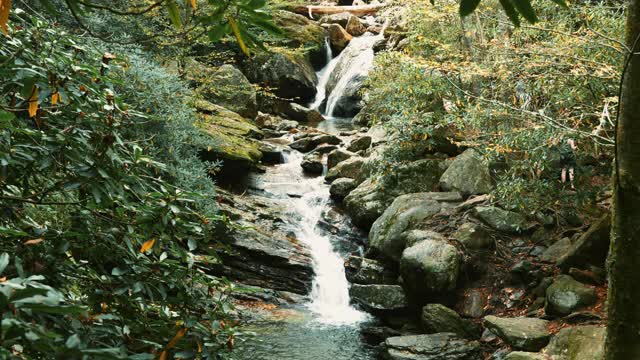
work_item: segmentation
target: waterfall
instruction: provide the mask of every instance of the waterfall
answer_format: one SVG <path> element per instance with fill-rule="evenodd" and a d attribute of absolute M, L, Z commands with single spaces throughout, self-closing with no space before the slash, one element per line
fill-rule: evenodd
<path fill-rule="evenodd" d="M 318 81 L 316 97 L 309 107 L 315 110 L 319 110 L 323 103 L 326 98 L 326 87 L 332 73 L 340 59 L 340 56 L 333 58 L 333 54 L 331 48 L 328 37 L 325 41 L 327 61 L 327 65 L 317 73 Z"/>

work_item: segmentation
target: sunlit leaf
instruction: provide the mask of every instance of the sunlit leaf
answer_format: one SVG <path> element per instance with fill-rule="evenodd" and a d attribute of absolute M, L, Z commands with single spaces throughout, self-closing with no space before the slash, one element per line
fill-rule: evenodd
<path fill-rule="evenodd" d="M 8 36 L 8 26 L 7 26 L 9 18 L 9 15 L 11 7 L 11 0 L 0 0 L 0 28 L 4 34 Z"/>
<path fill-rule="evenodd" d="M 179 7 L 177 5 L 174 0 L 170 0 L 167 4 L 167 8 L 170 19 L 173 25 L 177 28 L 181 28 L 182 26 L 182 19 L 181 19 Z"/>
<path fill-rule="evenodd" d="M 228 20 L 235 37 L 243 53 L 248 57 L 250 57 L 250 52 L 241 35 L 240 30 L 237 24 L 234 19 L 230 16 L 227 17 Z"/>
<path fill-rule="evenodd" d="M 28 107 L 29 117 L 33 117 L 37 114 L 38 108 L 38 87 L 34 86 L 30 97 L 29 98 L 28 103 Z"/>
<path fill-rule="evenodd" d="M 151 249 L 155 243 L 155 239 L 151 239 L 143 243 L 140 249 L 140 252 L 143 253 Z"/>

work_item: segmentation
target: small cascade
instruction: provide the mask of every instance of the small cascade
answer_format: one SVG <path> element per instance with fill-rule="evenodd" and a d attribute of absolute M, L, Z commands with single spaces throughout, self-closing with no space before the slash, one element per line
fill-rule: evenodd
<path fill-rule="evenodd" d="M 332 73 L 340 59 L 340 56 L 333 58 L 333 53 L 330 46 L 328 38 L 326 38 L 326 47 L 327 65 L 317 73 L 318 80 L 317 91 L 314 101 L 310 104 L 309 108 L 316 110 L 319 110 L 323 103 L 326 98 L 326 87 Z"/>

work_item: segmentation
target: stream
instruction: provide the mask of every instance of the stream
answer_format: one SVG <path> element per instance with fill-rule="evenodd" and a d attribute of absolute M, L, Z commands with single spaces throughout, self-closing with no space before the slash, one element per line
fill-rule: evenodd
<path fill-rule="evenodd" d="M 268 167 L 264 174 L 256 174 L 252 180 L 254 187 L 260 189 L 262 195 L 282 202 L 287 211 L 285 215 L 293 226 L 297 238 L 308 246 L 313 257 L 315 276 L 311 292 L 306 303 L 292 306 L 248 322 L 240 328 L 241 335 L 233 355 L 234 359 L 258 359 L 262 360 L 305 359 L 313 360 L 328 359 L 337 360 L 341 359 L 350 360 L 373 359 L 375 355 L 374 348 L 361 340 L 360 327 L 373 324 L 375 320 L 365 313 L 350 306 L 349 285 L 345 275 L 344 260 L 350 253 L 363 251 L 353 237 L 367 237 L 351 226 L 348 219 L 333 207 L 329 195 L 329 185 L 325 183 L 324 176 L 308 176 L 303 173 L 301 166 L 303 154 L 294 150 L 287 150 L 284 154 L 284 163 Z M 353 130 L 352 119 L 330 116 L 341 94 L 348 86 L 348 79 L 338 79 L 337 85 L 331 95 L 324 91 L 341 57 L 347 55 L 347 49 L 334 59 L 328 46 L 327 65 L 318 72 L 318 92 L 315 100 L 309 107 L 316 109 L 329 109 L 323 114 L 326 120 L 316 125 L 318 129 L 327 133 L 337 135 L 342 131 Z M 354 61 L 353 68 L 341 70 L 349 77 L 360 75 L 363 61 L 373 61 L 374 35 L 363 40 L 355 39 L 350 46 L 357 46 L 369 52 L 362 61 Z M 331 226 L 337 224 L 348 229 L 335 233 L 326 228 L 327 222 Z"/>

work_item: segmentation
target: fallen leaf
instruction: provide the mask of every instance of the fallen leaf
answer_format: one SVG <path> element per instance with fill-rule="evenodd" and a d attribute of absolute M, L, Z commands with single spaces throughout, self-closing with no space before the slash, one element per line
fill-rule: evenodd
<path fill-rule="evenodd" d="M 155 239 L 151 239 L 143 243 L 140 249 L 140 252 L 143 253 L 151 249 L 153 246 L 155 242 Z"/>

